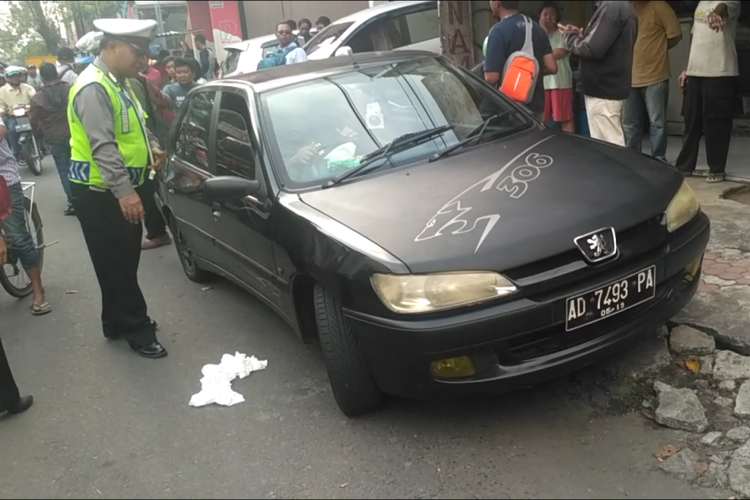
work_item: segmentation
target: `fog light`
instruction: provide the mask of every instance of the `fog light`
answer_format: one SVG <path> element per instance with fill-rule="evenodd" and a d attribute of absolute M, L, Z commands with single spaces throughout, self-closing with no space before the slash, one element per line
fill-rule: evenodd
<path fill-rule="evenodd" d="M 702 260 L 704 255 L 702 254 L 685 267 L 683 277 L 684 281 L 691 282 L 697 274 L 701 266 Z"/>
<path fill-rule="evenodd" d="M 476 372 L 476 369 L 472 360 L 469 356 L 461 356 L 459 357 L 444 359 L 432 362 L 430 368 L 433 376 L 443 378 L 460 378 L 473 376 Z"/>

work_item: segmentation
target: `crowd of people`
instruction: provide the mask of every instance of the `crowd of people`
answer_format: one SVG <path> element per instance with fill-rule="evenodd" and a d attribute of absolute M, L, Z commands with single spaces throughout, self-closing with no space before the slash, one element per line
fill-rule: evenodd
<path fill-rule="evenodd" d="M 538 23 L 519 13 L 519 1 L 491 1 L 490 5 L 498 22 L 492 27 L 485 43 L 484 77 L 487 81 L 501 88 L 510 56 L 524 49 L 526 22 L 532 23 L 533 56 L 543 77 L 538 79 L 531 99 L 526 103 L 529 109 L 547 122 L 558 122 L 564 131 L 575 132 L 574 97 L 577 92 L 583 95 L 588 127 L 593 138 L 641 151 L 643 134 L 648 129 L 653 157 L 667 161 L 667 106 L 671 70 L 679 71 L 679 82 L 684 94 L 683 109 L 685 128 L 682 149 L 673 164 L 686 176 L 692 175 L 696 168 L 701 136 L 705 136 L 706 154 L 709 168 L 708 183 L 724 181 L 736 100 L 739 70 L 735 41 L 741 5 L 740 1 L 699 1 L 695 10 L 689 59 L 686 68 L 670 68 L 668 51 L 682 41 L 682 32 L 673 8 L 666 1 L 639 1 L 625 2 L 605 0 L 596 2 L 596 10 L 585 29 L 562 21 L 558 4 L 545 1 L 538 14 Z M 578 68 L 574 72 L 570 56 L 577 58 Z"/>

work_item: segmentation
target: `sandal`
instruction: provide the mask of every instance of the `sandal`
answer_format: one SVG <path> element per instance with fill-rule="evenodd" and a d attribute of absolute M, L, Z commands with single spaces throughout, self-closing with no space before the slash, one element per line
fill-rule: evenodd
<path fill-rule="evenodd" d="M 707 184 L 708 183 L 720 183 L 724 181 L 725 179 L 725 174 L 709 174 L 706 179 Z"/>
<path fill-rule="evenodd" d="M 40 303 L 36 302 L 32 302 L 30 306 L 31 311 L 33 316 L 39 316 L 47 314 L 51 312 L 52 310 L 49 302 Z"/>

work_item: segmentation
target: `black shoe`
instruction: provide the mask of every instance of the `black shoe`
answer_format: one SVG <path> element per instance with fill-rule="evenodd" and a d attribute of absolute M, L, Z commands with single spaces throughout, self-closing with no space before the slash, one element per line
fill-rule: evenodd
<path fill-rule="evenodd" d="M 166 349 L 158 342 L 155 342 L 147 346 L 139 348 L 131 347 L 137 354 L 145 358 L 154 359 L 165 357 L 168 353 Z"/>
<path fill-rule="evenodd" d="M 75 215 L 75 211 L 72 205 L 70 204 L 68 204 L 68 205 L 64 212 L 62 213 L 66 216 L 73 216 Z"/>
<path fill-rule="evenodd" d="M 19 414 L 24 412 L 32 406 L 34 401 L 33 396 L 30 395 L 26 396 L 22 396 L 15 405 L 7 410 L 9 414 Z"/>

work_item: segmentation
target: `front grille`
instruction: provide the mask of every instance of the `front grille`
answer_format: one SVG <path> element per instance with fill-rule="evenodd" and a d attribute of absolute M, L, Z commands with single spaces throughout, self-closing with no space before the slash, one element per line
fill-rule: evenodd
<path fill-rule="evenodd" d="M 664 244 L 668 236 L 664 228 L 663 215 L 660 215 L 616 234 L 620 256 L 614 261 L 603 263 L 597 266 L 590 265 L 589 268 L 600 268 L 614 263 L 619 264 L 640 256 Z M 545 259 L 504 271 L 504 274 L 514 281 L 521 281 L 578 262 L 586 262 L 580 250 L 575 248 L 571 239 L 571 250 Z"/>

